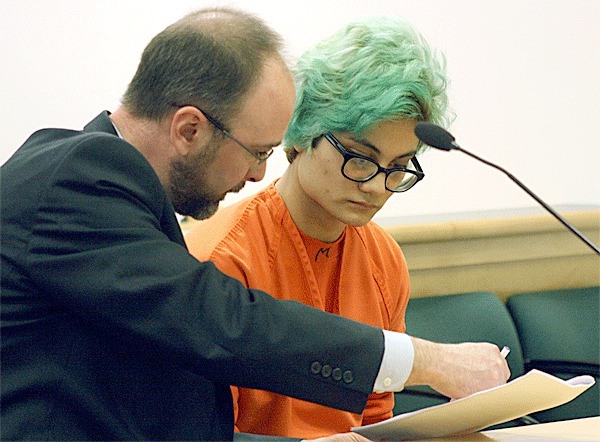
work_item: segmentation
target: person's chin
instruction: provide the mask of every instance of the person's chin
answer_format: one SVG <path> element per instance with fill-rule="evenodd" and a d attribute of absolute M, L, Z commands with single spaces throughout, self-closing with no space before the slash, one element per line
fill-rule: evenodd
<path fill-rule="evenodd" d="M 242 182 L 228 191 L 227 193 L 237 193 L 241 191 L 244 187 L 245 186 L 245 182 Z"/>
<path fill-rule="evenodd" d="M 351 202 L 351 209 L 347 216 L 348 220 L 347 224 L 359 227 L 366 225 L 376 214 L 380 209 L 380 207 L 372 205 L 363 204 Z"/>
<path fill-rule="evenodd" d="M 215 202 L 215 203 L 208 204 L 197 210 L 196 211 L 193 215 L 191 215 L 193 219 L 200 220 L 206 219 L 214 215 L 217 211 L 219 207 L 219 202 Z"/>
<path fill-rule="evenodd" d="M 356 227 L 362 227 L 372 220 L 373 215 L 368 213 L 358 213 L 355 211 L 350 211 L 345 213 L 341 212 L 338 212 L 337 217 L 336 215 L 337 220 L 349 226 Z"/>

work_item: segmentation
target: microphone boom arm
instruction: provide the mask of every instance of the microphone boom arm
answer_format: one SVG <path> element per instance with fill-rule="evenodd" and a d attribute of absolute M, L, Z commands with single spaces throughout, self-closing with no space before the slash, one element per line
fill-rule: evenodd
<path fill-rule="evenodd" d="M 460 147 L 455 141 L 455 137 L 443 128 L 432 123 L 426 122 L 418 122 L 415 127 L 414 131 L 419 140 L 432 147 L 445 151 L 458 150 L 504 173 L 515 183 L 543 207 L 598 255 L 600 256 L 600 249 L 596 246 L 535 194 L 520 181 L 510 173 L 501 167 L 490 162 Z"/>
<path fill-rule="evenodd" d="M 506 175 L 522 189 L 534 199 L 568 229 L 599 255 L 600 255 L 600 249 L 589 240 L 586 237 L 542 200 L 518 179 L 513 175 L 503 168 L 480 157 L 460 147 L 460 146 L 453 142 L 452 144 L 453 150 L 458 150 L 502 172 Z"/>

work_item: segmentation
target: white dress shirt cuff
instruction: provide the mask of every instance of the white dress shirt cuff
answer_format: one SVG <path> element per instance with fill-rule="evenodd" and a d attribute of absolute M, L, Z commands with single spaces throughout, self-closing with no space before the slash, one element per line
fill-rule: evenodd
<path fill-rule="evenodd" d="M 414 348 L 410 337 L 404 333 L 400 333 L 387 330 L 383 330 L 385 346 L 382 361 L 378 375 L 375 381 L 374 388 L 374 392 L 394 392 L 401 391 L 411 372 L 413 367 L 414 357 Z"/>

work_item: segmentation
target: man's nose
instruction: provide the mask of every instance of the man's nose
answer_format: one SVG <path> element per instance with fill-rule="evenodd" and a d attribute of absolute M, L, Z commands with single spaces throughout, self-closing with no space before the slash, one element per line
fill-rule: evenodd
<path fill-rule="evenodd" d="M 266 171 L 266 162 L 268 161 L 263 161 L 250 168 L 246 177 L 246 181 L 256 182 L 260 181 L 264 178 Z"/>

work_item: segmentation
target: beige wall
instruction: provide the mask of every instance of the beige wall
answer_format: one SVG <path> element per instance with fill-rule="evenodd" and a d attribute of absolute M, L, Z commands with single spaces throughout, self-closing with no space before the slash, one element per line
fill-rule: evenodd
<path fill-rule="evenodd" d="M 0 71 L 0 96 L 2 100 L 0 163 L 4 162 L 33 131 L 46 126 L 80 128 L 103 109 L 114 110 L 133 74 L 142 50 L 151 37 L 192 9 L 210 5 L 233 5 L 257 13 L 283 35 L 291 59 L 347 22 L 366 15 L 384 14 L 402 17 L 412 22 L 432 45 L 446 55 L 450 85 L 450 104 L 457 116 L 452 131 L 462 147 L 506 168 L 551 204 L 600 204 L 600 144 L 600 1 L 594 0 L 304 0 L 295 2 L 266 0 L 113 0 L 93 1 L 71 0 L 1 0 L 0 5 L 0 49 L 2 64 Z M 375 219 L 394 217 L 532 206 L 531 199 L 502 174 L 457 152 L 430 151 L 420 159 L 427 177 L 408 193 L 392 197 Z M 267 177 L 261 182 L 247 185 L 241 193 L 229 196 L 226 203 L 256 192 L 282 173 L 287 164 L 280 148 L 268 163 Z"/>

